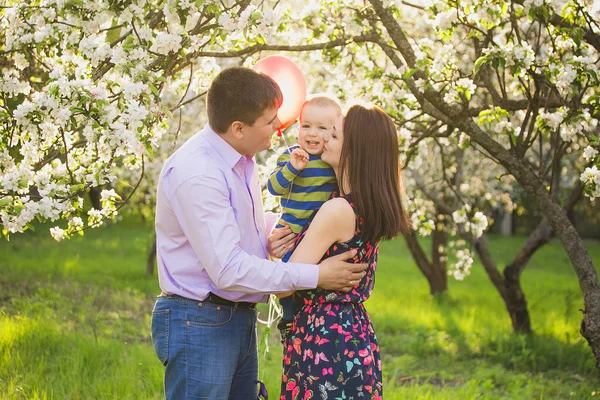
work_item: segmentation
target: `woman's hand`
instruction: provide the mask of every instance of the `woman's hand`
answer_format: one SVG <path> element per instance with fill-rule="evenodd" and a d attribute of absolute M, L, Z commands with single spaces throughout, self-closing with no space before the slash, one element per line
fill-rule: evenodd
<path fill-rule="evenodd" d="M 281 259 L 288 252 L 293 248 L 296 237 L 289 226 L 287 226 L 280 228 L 275 228 L 269 236 L 267 242 L 267 248 L 268 252 L 271 257 Z"/>

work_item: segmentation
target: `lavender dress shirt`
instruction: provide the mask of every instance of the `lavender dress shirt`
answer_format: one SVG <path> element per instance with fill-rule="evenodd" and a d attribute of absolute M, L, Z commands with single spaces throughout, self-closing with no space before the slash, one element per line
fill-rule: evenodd
<path fill-rule="evenodd" d="M 240 154 L 206 124 L 205 128 L 191 138 L 167 160 L 160 174 L 157 193 L 156 218 L 157 261 L 160 288 L 164 292 L 203 301 L 210 292 L 231 301 L 266 302 L 269 296 L 264 293 L 271 293 L 316 288 L 318 280 L 318 266 L 310 264 L 288 263 L 269 261 L 267 249 L 267 231 L 256 165 L 253 158 Z"/>

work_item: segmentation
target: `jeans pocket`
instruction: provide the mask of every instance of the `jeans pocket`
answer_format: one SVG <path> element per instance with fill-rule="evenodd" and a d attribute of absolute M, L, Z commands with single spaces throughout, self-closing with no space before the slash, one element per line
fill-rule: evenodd
<path fill-rule="evenodd" d="M 186 318 L 188 325 L 197 327 L 210 328 L 214 328 L 223 326 L 229 323 L 232 319 L 234 311 L 232 306 L 220 305 L 208 302 L 202 302 L 196 307 L 188 308 Z"/>
<path fill-rule="evenodd" d="M 163 365 L 166 365 L 168 360 L 169 323 L 170 310 L 168 309 L 157 311 L 153 311 L 152 316 L 151 332 L 153 347 L 158 358 Z"/>

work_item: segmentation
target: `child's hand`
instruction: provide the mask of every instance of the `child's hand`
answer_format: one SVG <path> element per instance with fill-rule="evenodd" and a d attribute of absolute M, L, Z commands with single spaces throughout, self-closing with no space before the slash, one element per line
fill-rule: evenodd
<path fill-rule="evenodd" d="M 306 166 L 309 160 L 309 156 L 308 153 L 304 150 L 300 148 L 295 148 L 292 152 L 290 156 L 290 161 L 293 167 L 299 171 L 303 170 Z"/>

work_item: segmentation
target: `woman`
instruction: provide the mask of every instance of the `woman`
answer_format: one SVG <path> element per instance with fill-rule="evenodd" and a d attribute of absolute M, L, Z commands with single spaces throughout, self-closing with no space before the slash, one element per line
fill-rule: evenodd
<path fill-rule="evenodd" d="M 295 292 L 293 296 L 297 309 L 291 329 L 285 340 L 281 399 L 382 399 L 382 382 L 381 363 L 378 344 L 371 322 L 363 303 L 370 295 L 373 288 L 379 241 L 391 239 L 407 228 L 407 221 L 401 202 L 401 187 L 398 144 L 396 130 L 392 120 L 381 108 L 356 105 L 348 109 L 345 118 L 341 116 L 331 134 L 326 135 L 322 159 L 334 168 L 340 190 L 315 213 L 298 236 L 290 262 L 313 263 L 351 249 L 357 250 L 353 263 L 367 262 L 369 266 L 364 276 L 349 293 L 335 292 L 319 289 Z"/>

